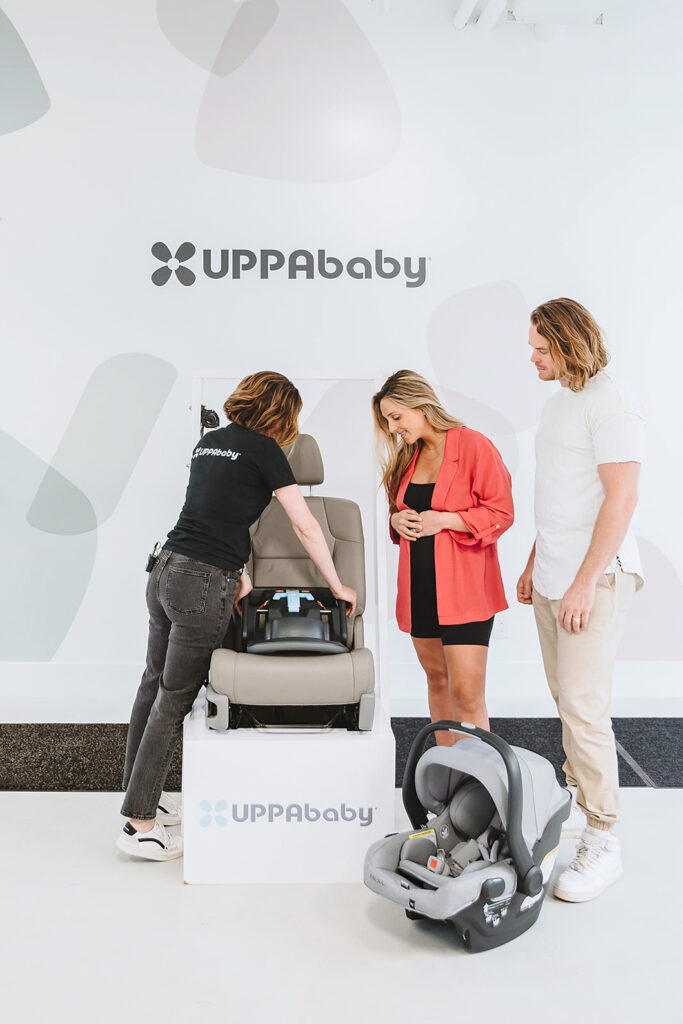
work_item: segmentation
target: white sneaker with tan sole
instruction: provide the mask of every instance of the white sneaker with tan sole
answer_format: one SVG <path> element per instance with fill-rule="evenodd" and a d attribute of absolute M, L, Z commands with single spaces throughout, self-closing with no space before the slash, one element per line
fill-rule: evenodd
<path fill-rule="evenodd" d="M 602 831 L 587 825 L 581 836 L 574 859 L 569 867 L 560 874 L 553 888 L 553 893 L 557 898 L 571 902 L 582 902 L 594 899 L 620 878 L 623 872 L 619 839 L 608 831 Z"/>

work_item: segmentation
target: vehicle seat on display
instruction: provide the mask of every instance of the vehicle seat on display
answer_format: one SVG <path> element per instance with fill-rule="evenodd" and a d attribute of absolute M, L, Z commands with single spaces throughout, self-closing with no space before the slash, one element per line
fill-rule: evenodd
<path fill-rule="evenodd" d="M 364 647 L 365 565 L 362 522 L 358 504 L 346 499 L 307 495 L 304 500 L 321 527 L 341 581 L 358 592 L 355 614 L 347 619 L 345 604 L 334 597 L 296 536 L 287 516 L 275 497 L 251 529 L 252 554 L 248 566 L 254 589 L 242 602 L 242 615 L 234 617 L 222 647 L 212 653 L 207 690 L 207 725 L 213 729 L 264 726 L 344 727 L 351 730 L 371 730 L 374 716 L 374 667 L 372 653 Z M 316 486 L 323 483 L 324 471 L 320 450 L 312 435 L 300 435 L 286 453 L 299 486 Z"/>

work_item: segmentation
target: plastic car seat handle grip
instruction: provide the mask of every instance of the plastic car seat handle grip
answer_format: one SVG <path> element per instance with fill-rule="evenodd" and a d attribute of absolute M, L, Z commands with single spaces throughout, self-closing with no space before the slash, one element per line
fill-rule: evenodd
<path fill-rule="evenodd" d="M 543 884 L 541 868 L 535 865 L 522 833 L 522 817 L 523 795 L 521 772 L 518 760 L 513 750 L 501 737 L 467 723 L 444 720 L 428 724 L 416 736 L 408 754 L 402 790 L 403 802 L 413 827 L 418 828 L 426 823 L 426 812 L 418 798 L 415 785 L 415 772 L 417 763 L 424 750 L 426 740 L 432 733 L 442 730 L 456 731 L 474 737 L 491 746 L 499 753 L 505 765 L 508 781 L 507 836 L 518 877 L 518 890 L 532 897 L 540 892 Z"/>

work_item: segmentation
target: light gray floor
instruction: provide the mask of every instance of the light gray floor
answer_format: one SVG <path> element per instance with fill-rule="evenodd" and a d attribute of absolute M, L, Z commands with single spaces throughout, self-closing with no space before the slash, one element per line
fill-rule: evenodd
<path fill-rule="evenodd" d="M 471 955 L 454 947 L 447 926 L 409 922 L 398 908 L 357 885 L 319 886 L 185 886 L 180 861 L 163 864 L 133 861 L 113 850 L 119 826 L 119 794 L 1 793 L 0 800 L 3 840 L 0 849 L 0 1015 L 10 1024 L 152 1021 L 159 1024 L 182 1022 L 353 1022 L 502 1021 L 570 1024 L 683 1020 L 680 980 L 683 891 L 678 868 L 683 837 L 683 790 L 628 789 L 622 792 L 625 877 L 596 902 L 570 906 L 548 897 L 537 924 L 524 936 L 490 953 Z M 571 845 L 563 843 L 559 862 L 570 860 Z"/>

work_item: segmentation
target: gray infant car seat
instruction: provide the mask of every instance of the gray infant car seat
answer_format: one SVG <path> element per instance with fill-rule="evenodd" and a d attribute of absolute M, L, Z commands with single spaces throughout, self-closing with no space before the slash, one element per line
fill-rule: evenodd
<path fill-rule="evenodd" d="M 569 816 L 571 797 L 556 781 L 554 769 L 545 758 L 522 748 L 510 746 L 499 737 L 468 724 L 444 721 L 427 725 L 415 739 L 407 760 L 403 786 L 403 801 L 414 830 L 386 837 L 373 845 L 366 854 L 364 880 L 371 890 L 403 906 L 409 919 L 432 918 L 453 923 L 459 941 L 470 951 L 488 950 L 524 933 L 538 918 L 559 846 L 562 822 Z M 468 734 L 452 747 L 436 746 L 422 754 L 430 733 L 446 728 Z"/>
<path fill-rule="evenodd" d="M 363 646 L 363 613 L 365 606 L 365 569 L 363 534 L 360 510 L 352 500 L 308 495 L 305 502 L 321 526 L 341 581 L 358 592 L 355 614 L 347 619 L 345 604 L 335 599 L 299 541 L 278 501 L 274 498 L 251 529 L 252 553 L 248 568 L 255 589 L 242 603 L 242 618 L 235 617 L 222 647 L 212 654 L 207 691 L 207 726 L 219 730 L 248 726 L 337 726 L 361 730 L 371 730 L 374 716 L 374 666 L 371 652 Z M 320 485 L 324 478 L 322 458 L 316 441 L 309 435 L 301 435 L 286 453 L 299 486 Z"/>

